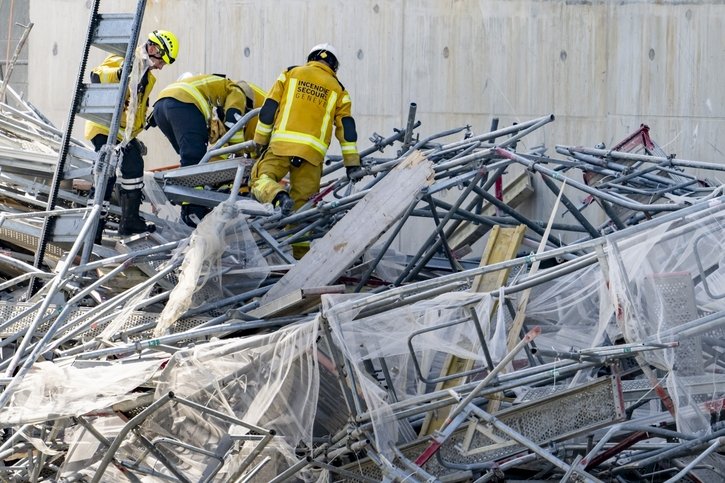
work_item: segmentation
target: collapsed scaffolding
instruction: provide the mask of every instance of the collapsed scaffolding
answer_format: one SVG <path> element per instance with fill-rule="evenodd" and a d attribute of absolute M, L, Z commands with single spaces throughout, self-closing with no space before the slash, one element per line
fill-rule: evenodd
<path fill-rule="evenodd" d="M 591 481 L 720 481 L 723 477 L 723 342 L 722 193 L 716 175 L 724 166 L 666 156 L 643 127 L 612 148 L 556 146 L 557 157 L 548 156 L 543 146 L 520 152 L 521 141 L 555 119 L 551 115 L 476 135 L 470 125 L 420 138 L 413 104 L 405 127 L 386 138 L 375 133 L 363 154 L 364 178 L 354 183 L 336 175 L 340 160 L 330 156 L 321 193 L 289 218 L 238 194 L 252 161 L 242 156 L 147 175 L 148 217 L 160 227 L 157 233 L 126 238 L 107 237 L 84 264 L 78 252 L 89 212 L 83 191 L 61 185 L 55 211 L 42 212 L 62 134 L 17 96 L 17 105 L 2 104 L 0 164 L 2 267 L 2 381 L 1 405 L 3 480 L 20 481 L 500 481 L 504 478 Z M 78 216 L 76 235 L 49 243 L 42 270 L 30 265 L 45 216 Z M 529 219 L 519 208 L 536 185 L 557 196 L 549 220 Z M 193 232 L 181 225 L 169 200 L 202 203 L 215 208 Z M 430 231 L 413 255 L 405 256 L 392 247 L 413 223 Z M 89 173 L 93 152 L 73 139 L 71 169 Z M 291 242 L 311 239 L 313 249 L 297 263 L 289 256 Z M 229 194 L 193 188 L 232 183 Z M 208 157 L 236 150 L 218 144 Z M 485 244 L 481 258 L 474 257 L 473 243 Z M 565 210 L 571 223 L 554 221 Z M 690 175 L 693 168 L 714 178 Z"/>
<path fill-rule="evenodd" d="M 547 155 L 545 146 L 520 150 L 528 136 L 555 120 L 551 115 L 476 134 L 470 125 L 420 138 L 414 103 L 405 126 L 386 138 L 374 133 L 362 155 L 365 176 L 353 183 L 337 174 L 342 161 L 329 156 L 322 191 L 288 218 L 240 194 L 253 161 L 240 154 L 247 145 L 224 145 L 257 111 L 250 112 L 194 166 L 147 174 L 148 217 L 159 227 L 158 233 L 122 238 L 112 236 L 118 205 L 109 206 L 110 226 L 101 245 L 90 242 L 103 209 L 101 190 L 87 206 L 89 181 L 100 187 L 120 161 L 115 138 L 128 80 L 139 72 L 127 61 L 118 86 L 82 85 L 86 59 L 91 45 L 132 59 L 146 2 L 139 0 L 135 14 L 102 14 L 94 1 L 68 123 L 62 132 L 3 81 L 10 102 L 0 105 L 0 254 L 1 414 L 0 477 L 5 481 L 500 481 L 507 478 L 591 481 L 722 481 L 723 430 L 721 240 L 722 194 L 719 182 L 691 174 L 723 171 L 722 165 L 677 159 L 655 145 L 645 125 L 612 148 L 556 146 L 557 158 Z M 111 125 L 110 142 L 98 154 L 70 136 L 76 114 Z M 555 200 L 548 221 L 523 215 L 534 187 L 550 190 Z M 177 205 L 186 201 L 214 209 L 193 232 L 179 221 Z M 427 233 L 407 256 L 392 247 L 412 233 Z M 289 256 L 292 243 L 311 240 L 313 249 L 299 262 Z M 563 210 L 568 223 L 555 221 Z"/>

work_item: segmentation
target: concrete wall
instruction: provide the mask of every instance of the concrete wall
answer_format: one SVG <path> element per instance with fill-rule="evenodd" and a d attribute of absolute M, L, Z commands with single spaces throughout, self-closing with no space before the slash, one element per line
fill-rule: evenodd
<path fill-rule="evenodd" d="M 725 4 L 717 0 L 347 0 L 148 0 L 143 32 L 156 28 L 172 29 L 180 38 L 179 60 L 159 73 L 159 86 L 173 81 L 182 72 L 222 72 L 269 87 L 283 68 L 303 62 L 309 47 L 324 40 L 333 43 L 341 53 L 339 77 L 351 94 L 363 149 L 373 131 L 385 136 L 405 124 L 409 102 L 417 102 L 421 137 L 453 127 L 470 124 L 476 133 L 487 131 L 493 117 L 499 117 L 501 126 L 553 113 L 557 120 L 526 139 L 522 149 L 545 143 L 554 156 L 554 144 L 591 145 L 601 142 L 612 145 L 646 122 L 655 141 L 680 158 L 722 162 L 725 136 L 725 93 L 721 78 L 725 61 Z M 30 0 L 30 19 L 36 24 L 30 42 L 30 99 L 58 124 L 65 122 L 88 18 L 90 0 Z M 158 131 L 148 131 L 141 136 L 151 147 L 147 163 L 150 167 L 174 164 L 176 157 Z M 554 200 L 549 196 L 541 196 L 527 208 L 533 218 L 547 219 Z M 102 12 L 132 12 L 135 1 L 102 1 Z M 88 64 L 98 63 L 103 55 L 95 51 Z M 401 246 L 409 252 L 414 242 L 404 242 Z"/>
<path fill-rule="evenodd" d="M 28 53 L 27 44 L 20 50 L 11 69 L 10 63 L 13 59 L 17 47 L 26 27 L 29 23 L 29 6 L 27 1 L 0 1 L 0 85 L 5 78 L 7 73 L 10 72 L 8 83 L 17 93 L 27 93 L 27 81 Z"/>

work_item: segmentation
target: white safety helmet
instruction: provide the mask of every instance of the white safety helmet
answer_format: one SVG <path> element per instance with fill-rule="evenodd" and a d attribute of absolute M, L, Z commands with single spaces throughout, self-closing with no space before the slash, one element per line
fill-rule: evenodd
<path fill-rule="evenodd" d="M 335 71 L 337 71 L 339 64 L 337 51 L 330 43 L 322 43 L 314 46 L 309 52 L 307 60 L 310 61 L 324 61 Z"/>

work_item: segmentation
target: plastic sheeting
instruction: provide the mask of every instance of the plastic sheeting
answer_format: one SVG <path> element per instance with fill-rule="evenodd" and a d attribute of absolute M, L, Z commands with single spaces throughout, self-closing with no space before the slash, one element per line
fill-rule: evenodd
<path fill-rule="evenodd" d="M 241 200 L 234 202 L 228 201 L 220 204 L 204 217 L 192 234 L 187 244 L 180 248 L 174 258 L 168 263 L 174 263 L 176 257 L 183 256 L 178 281 L 171 293 L 169 299 L 160 316 L 154 333 L 157 337 L 163 335 L 175 321 L 190 308 L 225 297 L 225 288 L 233 287 L 237 293 L 257 288 L 268 275 L 267 264 L 256 243 L 242 211 L 247 204 L 254 204 L 254 208 L 258 210 L 259 204 L 247 200 Z M 230 276 L 231 269 L 257 268 L 260 270 Z"/>
<path fill-rule="evenodd" d="M 542 333 L 536 340 L 536 347 L 562 353 L 582 351 L 593 354 L 620 344 L 663 344 L 679 341 L 679 347 L 665 347 L 632 354 L 625 364 L 651 366 L 660 383 L 667 388 L 679 431 L 688 434 L 708 431 L 711 411 L 721 408 L 722 383 L 715 383 L 725 364 L 722 348 L 725 344 L 725 310 L 725 269 L 722 231 L 725 218 L 725 206 L 715 200 L 707 210 L 667 222 L 653 221 L 641 229 L 609 236 L 597 250 L 598 259 L 589 266 L 552 279 L 533 288 L 526 309 L 526 326 L 540 325 Z M 490 295 L 456 292 L 368 317 L 355 318 L 360 314 L 346 307 L 365 307 L 364 303 L 347 303 L 349 296 L 325 296 L 323 313 L 330 323 L 334 340 L 354 370 L 353 376 L 365 407 L 357 410 L 371 414 L 377 450 L 390 457 L 390 446 L 400 442 L 401 429 L 390 407 L 392 400 L 382 383 L 374 379 L 369 370 L 378 358 L 385 358 L 397 398 L 401 400 L 432 389 L 419 384 L 408 342 L 416 331 L 467 318 L 467 307 L 474 305 L 495 362 L 506 353 L 504 334 L 512 320 L 501 305 L 492 313 Z M 425 378 L 435 377 L 437 368 L 432 362 L 441 354 L 451 354 L 483 364 L 482 355 L 471 320 L 415 335 L 411 342 Z M 574 386 L 598 376 L 590 371 L 582 371 L 574 378 L 554 382 Z M 703 391 L 701 383 L 694 394 L 689 383 L 692 377 L 712 378 L 713 385 Z M 514 307 L 523 292 L 510 294 Z M 662 407 L 654 405 L 651 410 L 659 413 Z"/>
<path fill-rule="evenodd" d="M 294 450 L 299 442 L 311 447 L 313 424 L 316 412 L 319 387 L 319 375 L 317 357 L 317 319 L 309 322 L 283 328 L 271 334 L 253 336 L 225 341 L 214 341 L 175 353 L 157 380 L 156 398 L 173 391 L 175 396 L 193 401 L 204 406 L 266 429 L 274 429 L 278 434 L 263 452 L 263 456 L 271 456 L 272 460 L 264 470 L 277 474 L 295 461 Z M 166 404 L 143 423 L 142 430 L 150 441 L 160 437 L 183 442 L 210 452 L 218 451 L 229 443 L 230 423 L 221 420 L 180 404 Z M 166 445 L 158 445 L 159 449 L 171 459 L 185 475 L 196 482 L 206 469 L 216 464 L 216 460 L 197 451 Z M 239 451 L 242 457 L 229 459 L 214 481 L 225 481 L 233 472 L 253 443 L 245 442 L 241 449 L 233 445 L 228 451 Z M 117 458 L 132 460 L 139 450 L 138 444 L 130 440 L 120 448 Z M 157 461 L 156 471 L 167 471 Z M 150 477 L 145 481 L 164 481 Z"/>
<path fill-rule="evenodd" d="M 570 274 L 538 287 L 528 306 L 527 318 L 541 324 L 544 331 L 537 341 L 538 347 L 564 351 L 583 350 L 625 342 L 630 344 L 680 342 L 678 347 L 646 351 L 639 357 L 629 359 L 629 364 L 651 366 L 658 381 L 667 389 L 679 431 L 689 434 L 709 430 L 711 411 L 721 407 L 722 383 L 716 385 L 716 379 L 723 369 L 722 347 L 725 334 L 725 317 L 717 315 L 725 309 L 725 272 L 722 234 L 725 210 L 720 201 L 713 201 L 708 209 L 670 222 L 649 224 L 649 229 L 627 236 L 616 234 L 609 236 L 599 255 L 599 264 Z M 695 378 L 711 379 L 712 383 L 709 390 L 692 393 L 688 381 Z"/>
<path fill-rule="evenodd" d="M 0 423 L 4 426 L 14 424 L 26 424 L 80 415 L 108 408 L 114 404 L 138 397 L 133 391 L 152 377 L 159 369 L 168 356 L 160 355 L 156 358 L 148 358 L 118 362 L 72 363 L 37 362 L 15 390 L 7 405 L 0 412 Z"/>
<path fill-rule="evenodd" d="M 372 419 L 377 450 L 393 459 L 391 446 L 398 442 L 400 427 L 389 405 L 392 401 L 389 395 L 366 369 L 365 364 L 384 356 L 389 369 L 398 401 L 419 394 L 413 355 L 420 361 L 427 361 L 424 377 L 434 377 L 439 374 L 430 373 L 431 363 L 439 353 L 450 354 L 482 363 L 484 359 L 483 352 L 470 319 L 469 307 L 474 307 L 480 320 L 487 321 L 491 305 L 491 297 L 486 294 L 455 292 L 441 295 L 432 299 L 395 309 L 373 316 L 356 319 L 358 312 L 348 310 L 343 302 L 350 297 L 330 295 L 323 297 L 324 305 L 323 313 L 330 323 L 335 344 L 352 364 L 357 382 Z M 408 340 L 415 332 L 454 321 L 461 323 L 415 335 L 412 340 L 414 352 L 409 351 Z M 484 327 L 484 333 L 490 333 L 489 327 Z"/>

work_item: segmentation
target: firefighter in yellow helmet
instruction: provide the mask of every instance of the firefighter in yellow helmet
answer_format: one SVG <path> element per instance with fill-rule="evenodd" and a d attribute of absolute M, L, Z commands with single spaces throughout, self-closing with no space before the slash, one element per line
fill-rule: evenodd
<path fill-rule="evenodd" d="M 219 74 L 201 74 L 197 75 L 185 75 L 162 90 L 154 106 L 150 124 L 159 127 L 180 157 L 180 166 L 197 165 L 207 152 L 208 145 L 215 142 L 247 112 L 262 105 L 266 94 L 260 87 L 245 81 L 234 82 Z M 187 225 L 195 227 L 197 222 L 210 211 L 204 206 L 192 204 L 182 204 L 181 218 Z M 230 143 L 239 143 L 252 138 L 257 121 L 256 117 L 245 126 L 245 130 L 237 133 L 231 138 Z"/>
<path fill-rule="evenodd" d="M 155 82 L 155 77 L 151 72 L 175 61 L 179 47 L 177 37 L 167 30 L 154 30 L 137 52 L 138 69 L 133 69 L 125 106 L 120 120 L 119 141 L 123 139 L 125 131 L 130 131 L 129 140 L 122 150 L 120 189 L 120 201 L 122 213 L 118 233 L 123 236 L 152 230 L 156 228 L 140 217 L 139 210 L 142 199 L 144 161 L 142 155 L 143 149 L 136 137 L 143 128 L 149 103 L 149 97 Z M 93 69 L 90 74 L 92 83 L 119 83 L 125 58 L 113 54 L 106 57 L 102 64 Z M 109 127 L 95 122 L 87 121 L 85 128 L 85 137 L 90 140 L 98 152 L 108 141 Z M 116 179 L 115 172 L 110 178 L 105 192 L 104 201 L 109 202 Z M 105 224 L 105 219 L 101 219 L 95 242 L 100 243 L 102 231 Z M 127 128 L 127 116 L 130 110 L 134 122 Z M 133 88 L 135 96 L 130 95 Z M 134 97 L 136 102 L 132 104 Z"/>
<path fill-rule="evenodd" d="M 263 156 L 252 168 L 250 185 L 253 196 L 260 202 L 271 203 L 285 214 L 300 207 L 319 190 L 324 158 L 329 147 L 333 129 L 341 147 L 344 162 L 349 178 L 360 169 L 360 157 L 356 146 L 357 136 L 354 120 L 351 113 L 351 100 L 349 94 L 337 78 L 338 58 L 335 48 L 328 44 L 318 44 L 310 50 L 306 65 L 291 67 L 280 75 L 269 92 L 260 112 L 254 140 Z M 289 172 L 290 176 L 290 190 L 289 195 L 278 182 Z"/>

